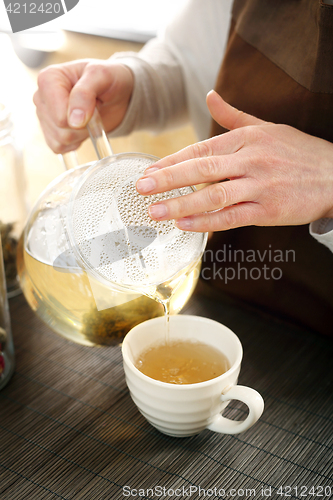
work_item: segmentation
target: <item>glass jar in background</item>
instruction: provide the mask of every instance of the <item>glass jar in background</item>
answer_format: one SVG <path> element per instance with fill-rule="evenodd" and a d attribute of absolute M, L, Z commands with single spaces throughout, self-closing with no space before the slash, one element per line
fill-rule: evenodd
<path fill-rule="evenodd" d="M 27 213 L 26 190 L 26 185 L 23 158 L 23 151 L 15 134 L 14 127 L 10 110 L 5 105 L 0 103 L 0 230 L 2 241 L 3 256 L 5 269 L 8 297 L 12 297 L 20 293 L 20 289 L 17 276 L 16 259 L 17 244 L 23 229 Z"/>
<path fill-rule="evenodd" d="M 6 285 L 1 242 L 1 236 L 0 238 L 0 390 L 7 384 L 13 373 L 15 364 L 14 347 L 11 331 L 10 319 L 6 289 Z"/>

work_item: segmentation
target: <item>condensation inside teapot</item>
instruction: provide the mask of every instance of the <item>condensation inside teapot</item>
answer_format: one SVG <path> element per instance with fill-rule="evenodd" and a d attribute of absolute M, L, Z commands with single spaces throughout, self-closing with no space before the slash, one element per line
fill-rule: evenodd
<path fill-rule="evenodd" d="M 143 174 L 146 168 L 156 161 L 156 158 L 137 154 L 120 154 L 101 160 L 83 175 L 73 190 L 68 208 L 68 217 L 67 222 L 69 238 L 76 258 L 86 270 L 102 280 L 141 291 L 168 281 L 191 265 L 196 263 L 203 251 L 207 236 L 203 233 L 185 232 L 178 229 L 172 220 L 162 221 L 153 221 L 148 214 L 148 208 L 151 203 L 192 193 L 193 187 L 186 187 L 155 195 L 143 196 L 138 193 L 135 186 L 136 182 Z"/>

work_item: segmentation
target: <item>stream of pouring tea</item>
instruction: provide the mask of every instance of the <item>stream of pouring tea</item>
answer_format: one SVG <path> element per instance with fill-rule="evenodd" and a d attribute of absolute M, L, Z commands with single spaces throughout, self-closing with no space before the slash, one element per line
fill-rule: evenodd
<path fill-rule="evenodd" d="M 196 275 L 195 278 L 198 278 L 200 270 L 201 264 L 200 259 L 195 262 L 189 264 L 186 268 L 182 270 L 175 276 L 171 279 L 157 286 L 155 292 L 151 295 L 147 295 L 154 299 L 162 304 L 164 309 L 165 323 L 165 341 L 168 345 L 170 341 L 170 305 L 174 297 L 179 291 L 184 283 L 190 275 L 194 273 Z"/>

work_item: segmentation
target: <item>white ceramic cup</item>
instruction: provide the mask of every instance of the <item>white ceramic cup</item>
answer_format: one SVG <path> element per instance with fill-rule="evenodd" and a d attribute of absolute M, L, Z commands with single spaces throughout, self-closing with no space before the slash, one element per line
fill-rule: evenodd
<path fill-rule="evenodd" d="M 122 345 L 123 362 L 126 380 L 132 399 L 145 418 L 155 427 L 164 434 L 177 437 L 184 437 L 194 435 L 207 428 L 213 431 L 226 434 L 235 434 L 245 431 L 259 419 L 263 411 L 264 402 L 260 394 L 253 389 L 237 385 L 243 353 L 241 344 L 237 336 L 228 328 L 213 320 L 203 317 L 184 315 L 170 316 L 169 339 L 196 340 L 211 345 L 223 352 L 230 362 L 230 369 L 220 376 L 210 380 L 198 383 L 180 385 L 162 382 L 151 378 L 145 375 L 134 366 L 134 362 L 142 351 L 157 342 L 165 340 L 166 325 L 164 317 L 159 317 L 143 322 L 132 329 L 126 336 Z M 236 421 L 226 418 L 221 414 L 228 404 L 233 399 L 241 401 L 248 406 L 249 412 L 246 418 L 241 421 Z"/>

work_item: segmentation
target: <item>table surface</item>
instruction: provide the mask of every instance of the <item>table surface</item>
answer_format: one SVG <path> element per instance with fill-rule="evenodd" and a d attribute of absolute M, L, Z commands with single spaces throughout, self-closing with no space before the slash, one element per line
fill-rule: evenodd
<path fill-rule="evenodd" d="M 234 330 L 243 344 L 244 356 L 239 383 L 253 387 L 261 393 L 265 401 L 265 410 L 259 421 L 248 431 L 235 436 L 217 434 L 207 430 L 191 438 L 171 438 L 160 433 L 148 424 L 132 402 L 125 383 L 120 347 L 104 348 L 90 348 L 74 344 L 56 335 L 34 315 L 22 295 L 10 300 L 12 327 L 16 351 L 16 371 L 10 382 L 0 393 L 0 500 L 80 499 L 85 500 L 136 498 L 220 498 L 240 497 L 301 498 L 320 499 L 333 497 L 333 454 L 332 341 L 295 328 L 224 298 L 209 295 L 199 287 L 182 312 L 216 319 Z M 244 406 L 233 401 L 225 413 L 232 418 L 244 418 Z"/>

